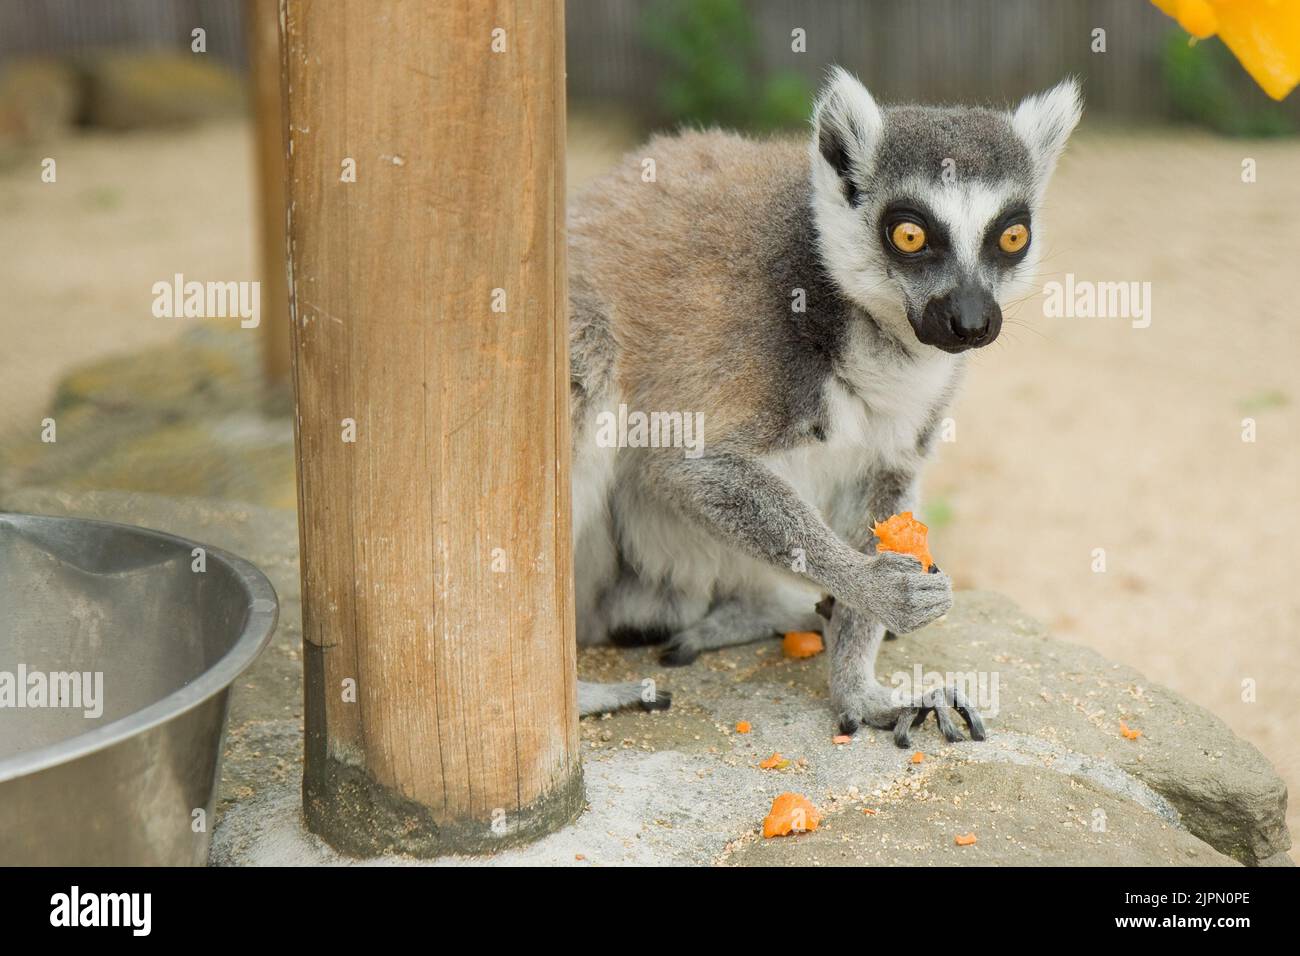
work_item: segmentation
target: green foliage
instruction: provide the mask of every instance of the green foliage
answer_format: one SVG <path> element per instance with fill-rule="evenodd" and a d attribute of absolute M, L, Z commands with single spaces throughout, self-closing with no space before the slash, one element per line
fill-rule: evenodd
<path fill-rule="evenodd" d="M 664 75 L 656 92 L 659 107 L 668 122 L 762 130 L 803 124 L 808 118 L 812 90 L 799 74 L 785 70 L 761 79 L 758 69 L 758 39 L 743 0 L 660 0 L 649 9 L 643 21 L 643 38 L 664 60 Z"/>
<path fill-rule="evenodd" d="M 1268 389 L 1251 395 L 1239 403 L 1241 411 L 1248 413 L 1254 413 L 1265 410 L 1289 405 L 1289 396 L 1280 389 Z"/>
<path fill-rule="evenodd" d="M 1165 85 L 1177 116 L 1225 135 L 1236 136 L 1276 136 L 1294 133 L 1294 126 L 1284 111 L 1250 83 L 1243 80 L 1242 69 L 1228 49 L 1216 38 L 1189 44 L 1186 33 L 1175 31 L 1167 38 L 1162 55 L 1162 66 Z"/>
<path fill-rule="evenodd" d="M 929 528 L 936 530 L 950 524 L 954 517 L 954 511 L 949 501 L 943 497 L 931 497 L 926 501 L 921 510 L 923 519 Z"/>

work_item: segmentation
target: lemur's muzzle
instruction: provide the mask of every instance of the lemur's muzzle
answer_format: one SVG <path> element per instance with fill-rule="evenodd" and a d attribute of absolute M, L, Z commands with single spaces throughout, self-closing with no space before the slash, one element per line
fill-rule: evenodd
<path fill-rule="evenodd" d="M 931 299 L 922 312 L 917 329 L 917 337 L 921 342 L 954 353 L 984 346 L 994 341 L 1000 331 L 1002 316 L 999 305 L 986 288 L 976 282 L 964 282 L 945 295 Z"/>

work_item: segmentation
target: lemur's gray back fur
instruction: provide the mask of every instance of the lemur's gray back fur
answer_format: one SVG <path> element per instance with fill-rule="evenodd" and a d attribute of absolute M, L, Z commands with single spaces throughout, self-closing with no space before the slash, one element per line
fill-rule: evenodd
<path fill-rule="evenodd" d="M 655 138 L 577 198 L 570 211 L 571 333 L 575 551 L 579 640 L 583 643 L 668 641 L 664 663 L 689 663 L 699 652 L 787 630 L 823 629 L 813 605 L 827 593 L 837 599 L 830 627 L 833 699 L 843 726 L 894 725 L 926 708 L 970 707 L 952 697 L 884 706 L 874 674 L 875 648 L 886 625 L 903 633 L 946 611 L 952 590 L 946 574 L 922 574 L 913 558 L 873 552 L 872 522 L 917 505 L 919 477 L 965 365 L 964 341 L 948 340 L 955 288 L 978 289 L 989 304 L 1027 292 L 1040 250 L 1037 239 L 1017 258 L 989 251 L 1001 215 L 1033 220 L 1057 155 L 1078 117 L 1077 90 L 1070 84 L 1026 101 L 1015 113 L 970 108 L 878 107 L 857 81 L 838 71 L 818 100 L 810 142 L 756 141 L 715 130 Z M 598 415 L 628 410 L 704 414 L 704 454 L 688 458 L 681 448 L 601 447 Z M 912 260 L 889 249 L 885 220 L 898 205 L 919 207 L 937 242 Z M 612 705 L 607 691 L 599 701 L 579 688 L 583 712 Z M 946 709 L 939 720 L 946 735 L 954 727 Z"/>

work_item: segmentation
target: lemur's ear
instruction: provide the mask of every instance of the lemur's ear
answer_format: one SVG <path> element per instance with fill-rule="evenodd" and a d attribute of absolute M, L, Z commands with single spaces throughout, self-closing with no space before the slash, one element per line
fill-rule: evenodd
<path fill-rule="evenodd" d="M 1012 115 L 1012 127 L 1029 148 L 1034 165 L 1035 176 L 1040 189 L 1046 185 L 1069 136 L 1081 118 L 1082 104 L 1079 85 L 1076 79 L 1070 77 L 1047 91 L 1030 96 L 1021 102 Z"/>
<path fill-rule="evenodd" d="M 855 205 L 861 187 L 869 176 L 872 156 L 880 135 L 883 122 L 881 111 L 868 91 L 857 79 L 841 68 L 835 66 L 817 99 L 813 119 L 813 141 L 814 163 L 820 157 L 840 179 L 846 199 Z"/>

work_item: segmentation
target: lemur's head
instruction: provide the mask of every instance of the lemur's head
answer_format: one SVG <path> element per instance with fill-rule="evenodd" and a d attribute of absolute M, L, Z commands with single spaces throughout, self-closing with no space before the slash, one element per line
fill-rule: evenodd
<path fill-rule="evenodd" d="M 1030 290 L 1041 249 L 1034 221 L 1052 169 L 1082 111 L 1077 83 L 1071 80 L 1025 100 L 1011 113 L 978 108 L 905 106 L 880 108 L 859 81 L 837 67 L 819 97 L 814 112 L 811 157 L 814 211 L 823 260 L 840 289 L 895 335 L 954 353 L 990 344 L 1000 332 L 1003 306 Z"/>

